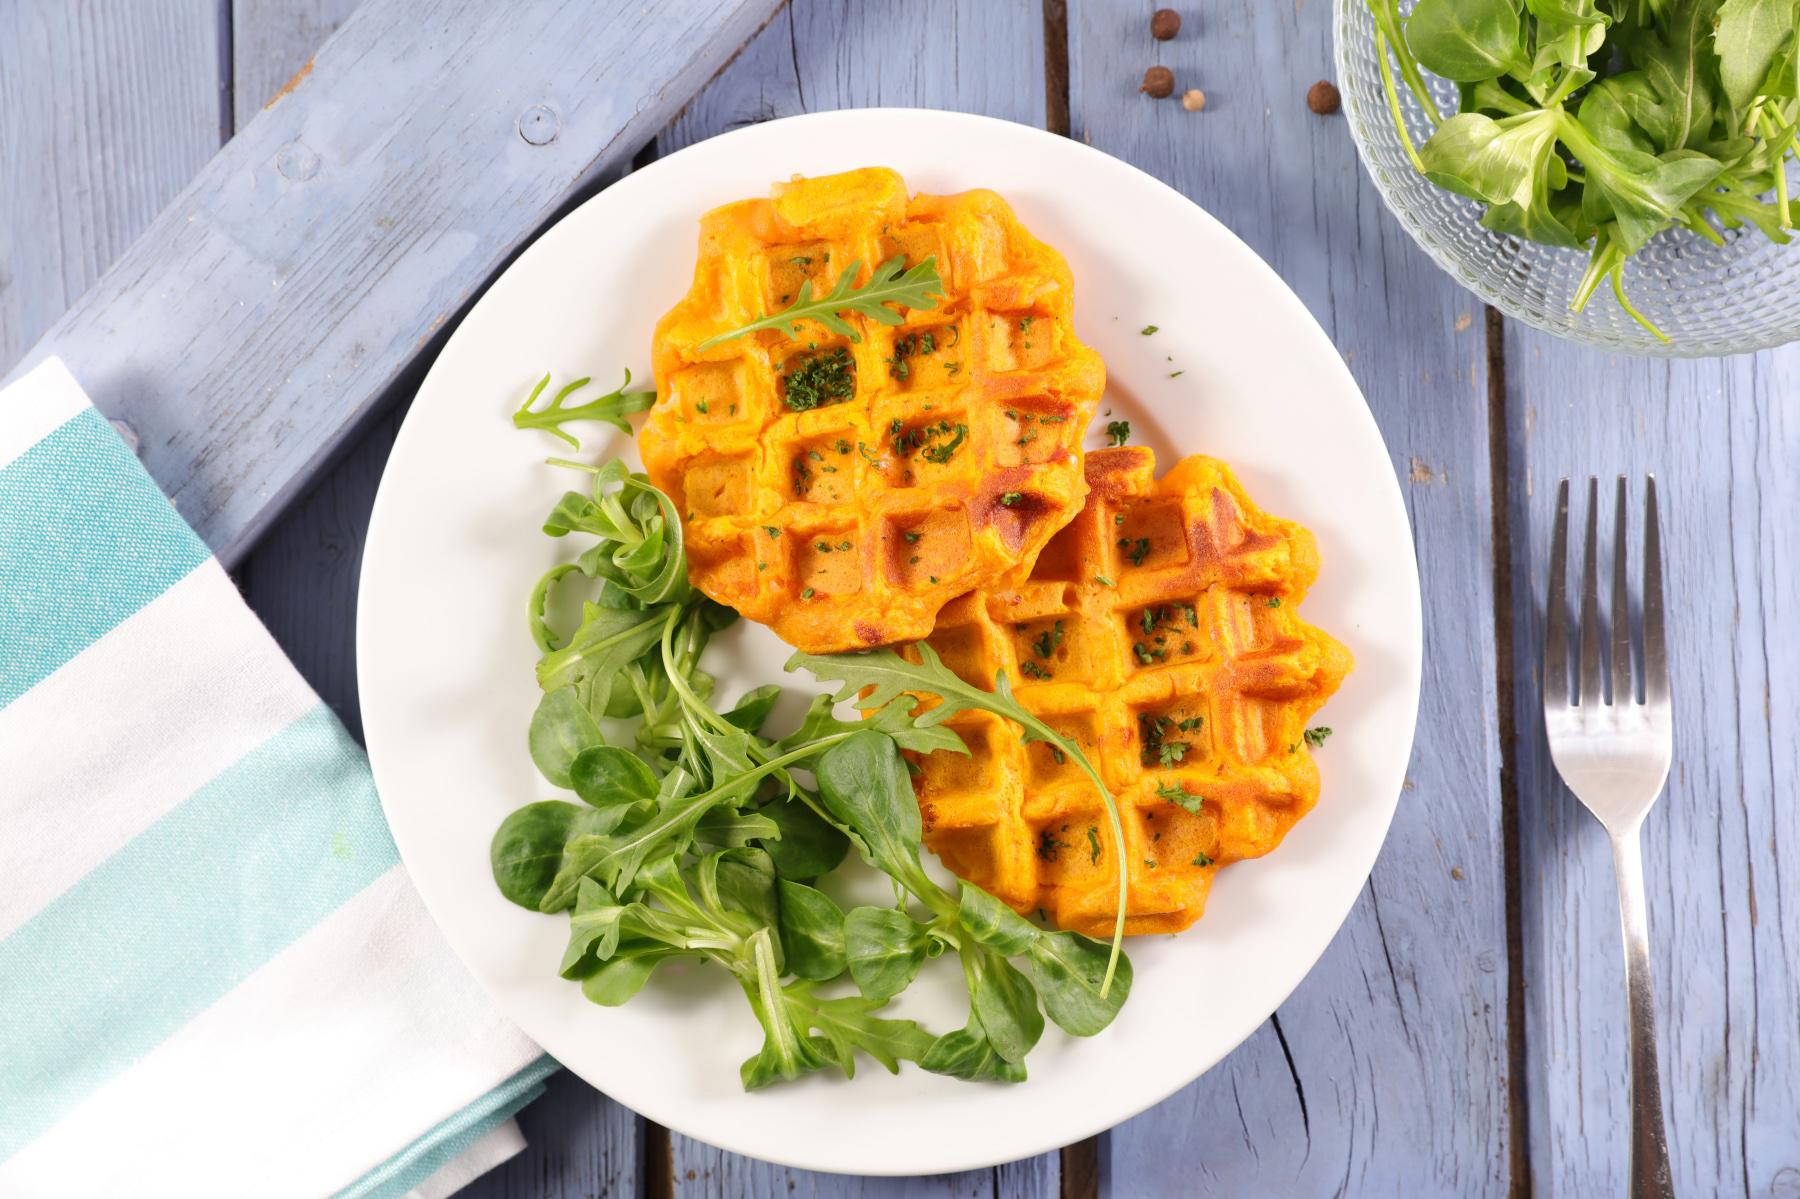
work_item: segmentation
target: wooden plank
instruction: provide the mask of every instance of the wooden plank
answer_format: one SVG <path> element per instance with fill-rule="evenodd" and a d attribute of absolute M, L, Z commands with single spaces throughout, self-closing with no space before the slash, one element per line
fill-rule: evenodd
<path fill-rule="evenodd" d="M 1641 474 L 1654 471 L 1660 484 L 1675 712 L 1675 762 L 1668 789 L 1646 822 L 1644 848 L 1668 1130 L 1677 1188 L 1683 1194 L 1789 1195 L 1800 1191 L 1800 878 L 1791 847 L 1800 845 L 1800 811 L 1792 800 L 1800 768 L 1800 693 L 1793 671 L 1800 590 L 1794 516 L 1800 509 L 1799 347 L 1728 360 L 1668 362 L 1603 355 L 1510 325 L 1507 334 L 1515 629 L 1521 658 L 1517 684 L 1529 1101 L 1533 1182 L 1539 1194 L 1624 1194 L 1629 1118 L 1620 931 L 1609 853 L 1602 830 L 1556 780 L 1544 743 L 1538 682 L 1551 509 L 1559 477 L 1602 478 L 1602 529 L 1610 528 L 1614 476 L 1632 474 L 1635 533 L 1641 537 Z M 1641 564 L 1641 541 L 1634 536 L 1628 560 Z M 1585 519 L 1585 500 L 1577 497 L 1572 516 Z"/>
<path fill-rule="evenodd" d="M 103 4 L 69 5 L 45 0 L 0 5 L 0 375 L 80 296 L 218 149 L 218 10 L 214 0 L 119 0 Z"/>
<path fill-rule="evenodd" d="M 638 142 L 663 125 L 775 9 L 780 0 L 693 0 L 679 21 L 633 0 L 494 6 L 471 0 L 370 0 L 344 24 L 282 98 L 251 121 L 26 358 L 63 354 L 104 411 L 137 430 L 146 464 L 192 525 L 231 564 L 367 413 L 372 399 L 579 182 L 628 158 Z"/>
<path fill-rule="evenodd" d="M 907 7 L 903 17 L 886 5 L 859 5 L 850 0 L 794 0 L 657 142 L 663 154 L 739 125 L 808 111 L 874 105 L 909 105 L 952 108 L 1042 125 L 1045 119 L 1043 14 L 1035 0 L 934 0 Z M 674 1194 L 686 1199 L 781 1198 L 794 1193 L 833 1199 L 949 1199 L 962 1196 L 1048 1196 L 1057 1193 L 1059 1173 L 1055 1154 L 990 1171 L 905 1179 L 862 1179 L 789 1170 L 730 1154 L 683 1136 L 673 1136 Z"/>
<path fill-rule="evenodd" d="M 1427 667 L 1411 774 L 1380 862 L 1341 934 L 1277 1016 L 1215 1070 L 1161 1106 L 1113 1131 L 1102 1160 L 1103 1188 L 1114 1194 L 1503 1194 L 1508 1182 L 1506 955 L 1498 770 L 1486 367 L 1482 310 L 1409 242 L 1360 169 L 1344 119 L 1311 115 L 1303 95 L 1332 69 L 1330 23 L 1324 7 L 1242 2 L 1187 10 L 1182 35 L 1167 44 L 1149 39 L 1147 9 L 1073 0 L 1069 3 L 1072 134 L 1166 179 L 1232 227 L 1292 285 L 1346 356 L 1383 430 L 1405 489 L 1425 591 Z M 1138 93 L 1144 69 L 1155 62 L 1171 68 L 1179 91 L 1199 86 L 1209 100 L 1201 113 Z"/>
<path fill-rule="evenodd" d="M 349 18 L 359 5 L 359 0 L 228 0 L 232 16 L 232 100 L 233 130 L 245 128 L 279 93 L 284 85 L 298 73 L 332 34 Z"/>
<path fill-rule="evenodd" d="M 457 1193 L 457 1199 L 632 1199 L 641 1192 L 638 1183 L 641 1174 L 640 1147 L 634 1136 L 620 1136 L 620 1106 L 565 1070 L 548 1079 L 546 1094 L 521 1112 L 518 1119 L 528 1144 L 525 1151 Z"/>
<path fill-rule="evenodd" d="M 353 638 L 357 583 L 368 521 L 380 477 L 404 412 L 400 404 L 374 421 L 303 497 L 277 519 L 240 566 L 237 576 L 246 597 L 297 667 L 360 741 Z M 462 1199 L 539 1199 L 544 1196 L 631 1195 L 640 1170 L 642 1120 L 571 1074 L 553 1076 L 544 1095 L 519 1116 L 527 1141 L 524 1152 L 459 1193 Z M 245 126 L 355 8 L 355 0 L 236 0 L 232 25 L 234 102 L 237 124 Z M 402 374 L 394 389 L 409 393 L 421 374 L 422 363 Z"/>

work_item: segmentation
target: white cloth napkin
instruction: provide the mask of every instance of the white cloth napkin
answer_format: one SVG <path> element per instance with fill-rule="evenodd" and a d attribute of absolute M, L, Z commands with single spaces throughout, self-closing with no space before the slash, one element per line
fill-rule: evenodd
<path fill-rule="evenodd" d="M 362 752 L 283 656 L 226 576 L 61 363 L 51 359 L 0 393 L 0 1197 L 443 1197 L 523 1147 L 512 1113 L 539 1092 L 554 1063 L 503 1018 L 439 937 L 398 862 Z"/>

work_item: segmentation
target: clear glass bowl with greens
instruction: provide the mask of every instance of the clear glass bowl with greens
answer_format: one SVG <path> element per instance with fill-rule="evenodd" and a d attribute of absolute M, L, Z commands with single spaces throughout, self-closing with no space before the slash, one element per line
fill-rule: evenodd
<path fill-rule="evenodd" d="M 1573 306 L 1589 267 L 1589 250 L 1546 245 L 1482 226 L 1483 204 L 1440 187 L 1415 169 L 1384 82 L 1375 21 L 1366 0 L 1335 0 L 1336 59 L 1345 112 L 1361 156 L 1389 208 L 1431 257 L 1463 285 L 1506 314 L 1561 337 L 1631 353 L 1672 356 L 1707 356 L 1747 352 L 1800 339 L 1800 239 L 1783 246 L 1750 225 L 1718 230 L 1718 243 L 1683 228 L 1664 229 L 1624 263 L 1618 286 L 1633 309 L 1668 338 L 1662 341 L 1621 304 L 1609 282 L 1602 282 L 1579 312 Z M 1398 109 L 1414 148 L 1426 144 L 1435 127 L 1388 57 Z M 1444 115 L 1457 112 L 1458 84 L 1425 73 L 1424 84 Z M 1410 14 L 1414 0 L 1401 0 L 1400 11 Z"/>

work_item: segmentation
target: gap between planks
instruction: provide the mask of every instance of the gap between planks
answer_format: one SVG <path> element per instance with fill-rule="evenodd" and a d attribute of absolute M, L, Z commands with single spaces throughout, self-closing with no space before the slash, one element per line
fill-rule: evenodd
<path fill-rule="evenodd" d="M 1507 442 L 1507 394 L 1505 364 L 1505 319 L 1491 304 L 1484 310 L 1487 377 L 1495 675 L 1503 868 L 1505 887 L 1504 917 L 1508 971 L 1506 995 L 1509 1189 L 1514 1199 L 1530 1199 L 1532 1192 L 1528 1142 L 1522 903 L 1523 871 L 1515 758 L 1517 730 L 1513 702 L 1517 668 L 1513 630 L 1513 589 L 1509 501 L 1509 456 Z"/>

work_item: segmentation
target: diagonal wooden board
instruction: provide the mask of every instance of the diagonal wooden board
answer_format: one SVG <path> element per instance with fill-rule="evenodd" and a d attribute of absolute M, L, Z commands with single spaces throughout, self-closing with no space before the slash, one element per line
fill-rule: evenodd
<path fill-rule="evenodd" d="M 782 0 L 686 0 L 678 13 L 634 0 L 574 0 L 528 5 L 492 5 L 479 0 L 368 0 L 259 114 L 230 141 L 15 368 L 15 375 L 51 353 L 67 360 L 102 410 L 135 433 L 145 464 L 185 517 L 230 566 L 362 421 L 376 397 L 531 234 L 584 182 L 630 160 L 778 9 Z"/>

